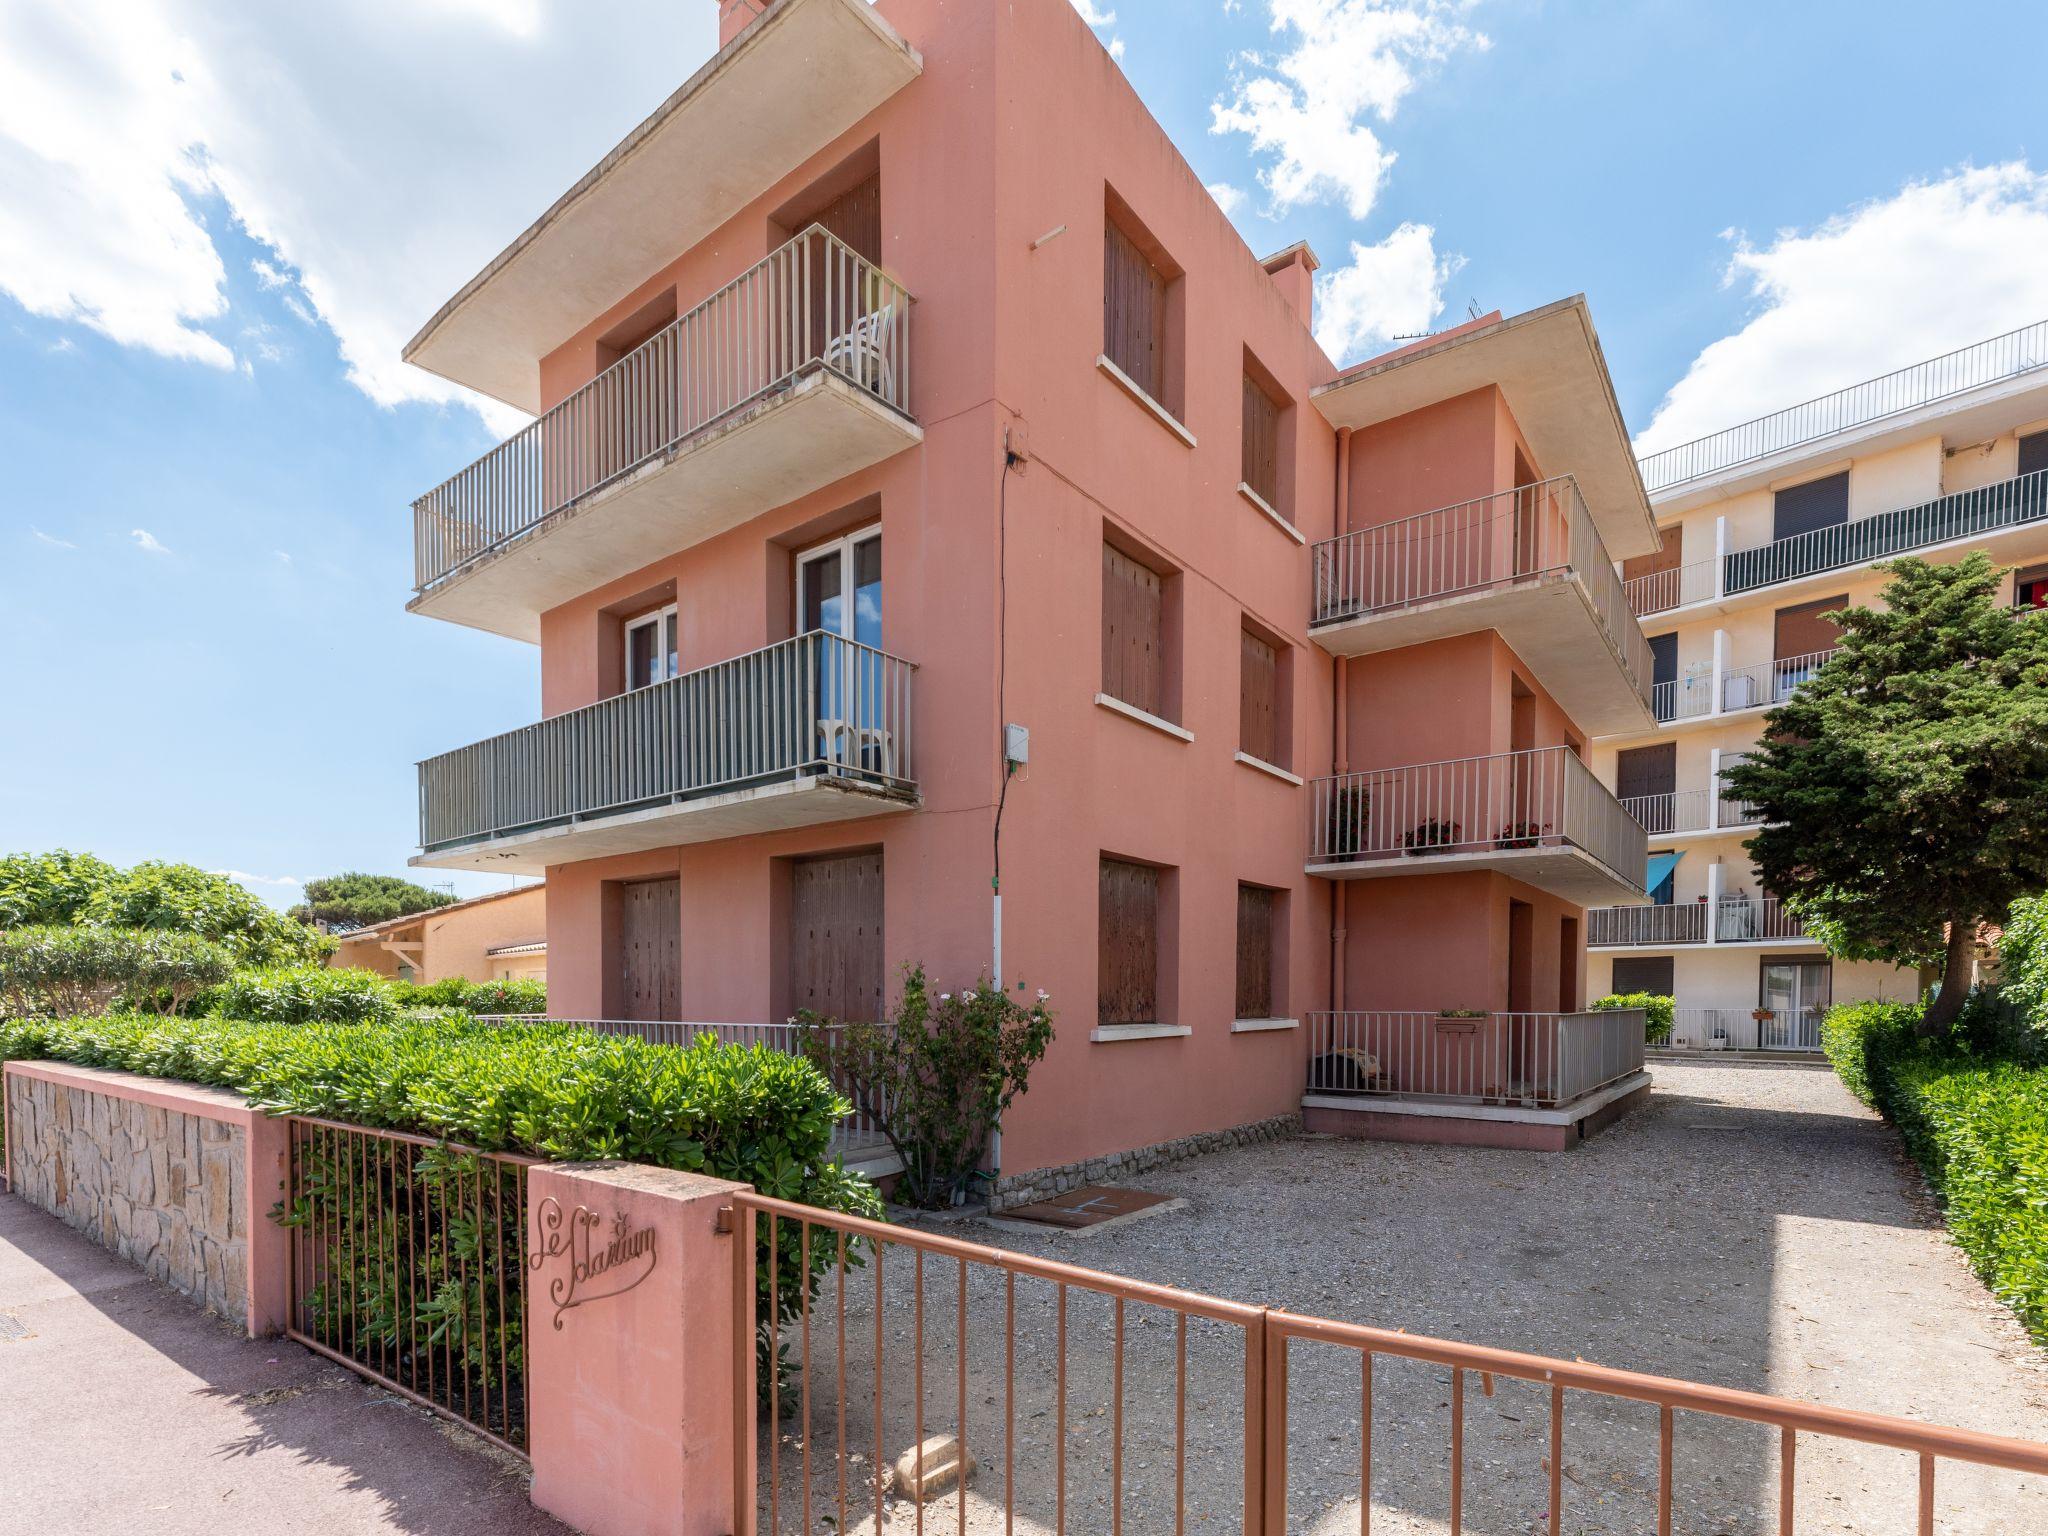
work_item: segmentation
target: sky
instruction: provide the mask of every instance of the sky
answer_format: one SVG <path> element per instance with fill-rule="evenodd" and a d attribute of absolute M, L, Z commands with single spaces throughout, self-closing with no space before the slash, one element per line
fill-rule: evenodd
<path fill-rule="evenodd" d="M 415 761 L 537 716 L 538 655 L 530 646 L 408 616 L 411 499 L 482 454 L 522 419 L 400 363 L 398 350 L 426 317 L 713 52 L 716 0 L 330 0 L 316 7 L 205 0 L 0 0 L 0 572 L 0 852 L 68 845 L 123 863 L 161 856 L 225 871 L 282 905 L 310 878 L 351 868 L 403 874 L 416 831 Z M 1318 337 L 1340 363 L 1472 314 L 1587 294 L 1637 447 L 1662 447 L 2048 316 L 2048 124 L 2038 87 L 2048 16 L 2037 0 L 1927 6 L 1857 0 L 1019 0 L 1074 4 L 1258 253 L 1306 238 L 1319 254 Z M 457 874 L 462 895 L 506 883 Z"/>

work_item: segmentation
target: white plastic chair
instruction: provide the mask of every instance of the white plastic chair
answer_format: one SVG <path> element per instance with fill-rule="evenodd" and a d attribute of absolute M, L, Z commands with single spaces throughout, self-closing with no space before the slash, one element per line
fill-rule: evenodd
<path fill-rule="evenodd" d="M 894 398 L 894 379 L 891 349 L 896 307 L 891 302 L 857 319 L 850 330 L 834 338 L 828 343 L 823 360 L 825 365 L 853 377 L 856 381 L 887 398 Z"/>

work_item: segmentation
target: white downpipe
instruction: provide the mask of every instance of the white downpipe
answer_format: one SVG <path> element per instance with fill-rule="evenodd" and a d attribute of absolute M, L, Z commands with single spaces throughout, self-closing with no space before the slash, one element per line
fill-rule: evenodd
<path fill-rule="evenodd" d="M 1719 818 L 1722 799 L 1721 766 L 1722 750 L 1718 747 L 1710 750 L 1710 777 L 1708 811 L 1708 830 L 1719 830 L 1720 824 Z"/>

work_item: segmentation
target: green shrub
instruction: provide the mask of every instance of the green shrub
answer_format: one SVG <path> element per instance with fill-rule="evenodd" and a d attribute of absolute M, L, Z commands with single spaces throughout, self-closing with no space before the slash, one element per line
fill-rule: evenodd
<path fill-rule="evenodd" d="M 1870 1001 L 1833 1006 L 1822 1019 L 1822 1048 L 1845 1086 L 1862 1102 L 1888 1113 L 1878 1085 L 1889 1080 L 1891 1065 L 1899 1055 L 1915 1049 L 1914 1031 L 1923 1010 L 1917 1005 L 1903 1002 Z"/>
<path fill-rule="evenodd" d="M 124 998 L 134 1007 L 159 1008 L 176 1014 L 201 991 L 224 980 L 231 972 L 231 958 L 224 947 L 192 935 L 118 929 L 43 926 L 0 930 L 0 1016 L 60 1015 L 97 1012 Z"/>
<path fill-rule="evenodd" d="M 398 1017 L 404 1002 L 399 985 L 368 970 L 307 965 L 241 970 L 197 999 L 198 1012 L 255 1023 L 295 1024 L 324 1023 L 389 1023 Z"/>
<path fill-rule="evenodd" d="M 461 977 L 447 977 L 429 984 L 395 983 L 397 997 L 405 1006 L 449 1008 L 479 1015 L 543 1015 L 547 1010 L 546 982 L 532 978 L 504 978 L 476 983 Z"/>
<path fill-rule="evenodd" d="M 96 927 L 135 928 L 192 933 L 228 946 L 241 964 L 263 966 L 296 964 L 321 959 L 332 944 L 312 929 L 274 910 L 230 879 L 187 865 L 148 861 L 113 876 L 93 889 L 75 920 Z"/>
<path fill-rule="evenodd" d="M 94 856 L 59 849 L 47 854 L 15 854 L 0 859 L 0 929 L 71 924 L 77 920 L 94 894 L 117 878 L 117 869 Z"/>
<path fill-rule="evenodd" d="M 1641 1009 L 1645 1015 L 1645 1039 L 1647 1044 L 1660 1045 L 1670 1041 L 1674 1025 L 1674 999 L 1668 996 L 1640 992 L 1627 994 L 1612 994 L 1592 1002 L 1589 1008 L 1600 1011 Z"/>

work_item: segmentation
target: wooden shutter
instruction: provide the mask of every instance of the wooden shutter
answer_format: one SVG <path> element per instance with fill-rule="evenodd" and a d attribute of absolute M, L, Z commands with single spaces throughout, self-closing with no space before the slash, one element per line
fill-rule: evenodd
<path fill-rule="evenodd" d="M 680 886 L 677 878 L 633 882 L 623 887 L 620 956 L 622 964 L 622 1011 L 626 1019 L 640 1021 L 674 1021 L 680 1018 Z"/>
<path fill-rule="evenodd" d="M 2038 473 L 2048 469 L 2048 431 L 2042 431 L 2020 437 L 2018 441 L 2018 455 L 2017 474 L 2024 475 Z"/>
<path fill-rule="evenodd" d="M 1678 635 L 1674 632 L 1653 637 L 1649 641 L 1653 662 L 1653 686 L 1676 683 L 1678 664 Z"/>
<path fill-rule="evenodd" d="M 1151 867 L 1103 857 L 1100 862 L 1098 1020 L 1101 1025 L 1158 1022 L 1158 924 L 1159 870 Z"/>
<path fill-rule="evenodd" d="M 1676 525 L 1662 532 L 1663 543 L 1661 549 L 1653 554 L 1631 557 L 1623 561 L 1622 576 L 1625 582 L 1675 569 L 1682 565 L 1683 539 L 1683 525 Z"/>
<path fill-rule="evenodd" d="M 1236 970 L 1236 1018 L 1241 1019 L 1273 1018 L 1276 893 L 1270 889 L 1240 883 L 1238 888 Z"/>
<path fill-rule="evenodd" d="M 791 913 L 789 952 L 791 1006 L 841 1021 L 874 1022 L 883 1019 L 883 854 L 879 851 L 798 859 L 792 870 Z"/>
<path fill-rule="evenodd" d="M 1834 650 L 1839 643 L 1841 630 L 1824 615 L 1844 610 L 1848 604 L 1847 596 L 1843 595 L 1776 611 L 1774 622 L 1774 661 Z"/>
<path fill-rule="evenodd" d="M 1675 791 L 1676 742 L 1666 742 L 1618 752 L 1616 770 L 1617 798 L 1627 800 L 1670 794 Z"/>
<path fill-rule="evenodd" d="M 1104 272 L 1104 354 L 1154 400 L 1163 401 L 1163 339 L 1165 331 L 1167 277 L 1111 219 L 1105 223 Z"/>
<path fill-rule="evenodd" d="M 1283 766 L 1279 737 L 1277 702 L 1278 684 L 1278 657 L 1275 647 L 1249 631 L 1241 632 L 1241 669 L 1240 750 L 1246 754 L 1274 766 Z"/>
<path fill-rule="evenodd" d="M 1828 527 L 1842 525 L 1848 521 L 1849 472 L 1845 470 L 1828 477 L 1780 490 L 1774 496 L 1774 541 Z"/>
<path fill-rule="evenodd" d="M 874 263 L 880 263 L 882 238 L 881 223 L 880 178 L 878 172 L 841 194 L 819 212 L 814 221 L 851 247 L 855 253 Z"/>
<path fill-rule="evenodd" d="M 1253 376 L 1248 373 L 1243 376 L 1242 472 L 1244 482 L 1270 507 L 1279 510 L 1278 444 L 1280 407 Z"/>
<path fill-rule="evenodd" d="M 1163 627 L 1163 582 L 1159 575 L 1106 543 L 1103 548 L 1103 654 L 1102 691 L 1114 699 L 1163 718 L 1165 713 L 1162 631 Z"/>

